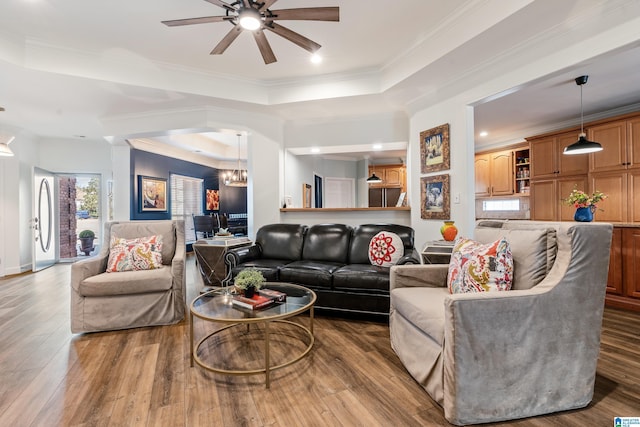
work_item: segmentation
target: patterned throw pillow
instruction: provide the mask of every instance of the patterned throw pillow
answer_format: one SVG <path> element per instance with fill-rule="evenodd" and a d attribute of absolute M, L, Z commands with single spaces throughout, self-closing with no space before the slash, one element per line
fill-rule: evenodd
<path fill-rule="evenodd" d="M 369 259 L 372 265 L 376 266 L 389 267 L 395 265 L 404 254 L 404 248 L 402 240 L 397 234 L 391 232 L 383 231 L 375 235 L 371 240 L 369 246 Z"/>
<path fill-rule="evenodd" d="M 158 236 L 154 236 L 131 239 L 112 237 L 110 244 L 110 252 L 106 272 L 116 272 L 157 269 L 162 267 L 162 235 Z"/>
<path fill-rule="evenodd" d="M 459 238 L 455 241 L 448 272 L 448 286 L 450 293 L 480 292 L 491 291 L 505 291 L 511 289 L 513 277 L 513 260 L 509 244 L 504 238 L 485 245 L 467 238 Z"/>

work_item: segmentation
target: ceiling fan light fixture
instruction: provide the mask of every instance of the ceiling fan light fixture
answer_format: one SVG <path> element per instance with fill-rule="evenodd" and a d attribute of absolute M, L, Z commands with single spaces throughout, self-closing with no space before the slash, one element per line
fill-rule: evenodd
<path fill-rule="evenodd" d="M 262 24 L 261 15 L 256 9 L 250 8 L 244 8 L 239 12 L 238 17 L 238 21 L 241 27 L 246 30 L 254 31 L 260 28 Z"/>
<path fill-rule="evenodd" d="M 587 140 L 584 130 L 583 107 L 583 97 L 582 86 L 588 82 L 588 74 L 575 78 L 576 85 L 580 86 L 581 96 L 580 100 L 581 112 L 581 131 L 578 141 L 564 148 L 563 153 L 565 155 L 572 155 L 585 154 L 602 151 L 603 147 L 600 143 Z"/>

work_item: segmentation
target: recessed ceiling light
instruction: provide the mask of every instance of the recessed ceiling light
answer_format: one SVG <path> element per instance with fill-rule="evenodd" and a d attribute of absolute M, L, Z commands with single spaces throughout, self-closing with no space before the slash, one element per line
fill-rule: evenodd
<path fill-rule="evenodd" d="M 486 131 L 481 131 L 479 134 L 480 137 L 484 137 L 488 136 L 488 132 Z"/>
<path fill-rule="evenodd" d="M 317 147 L 313 147 L 312 149 L 311 147 L 311 153 L 319 153 L 320 151 L 321 150 Z"/>
<path fill-rule="evenodd" d="M 312 63 L 317 64 L 321 63 L 322 62 L 322 58 L 319 54 L 315 53 L 311 56 L 310 60 Z"/>
<path fill-rule="evenodd" d="M 373 147 L 374 150 L 381 150 L 382 148 L 382 144 L 381 144 L 377 143 L 379 144 L 374 144 Z"/>

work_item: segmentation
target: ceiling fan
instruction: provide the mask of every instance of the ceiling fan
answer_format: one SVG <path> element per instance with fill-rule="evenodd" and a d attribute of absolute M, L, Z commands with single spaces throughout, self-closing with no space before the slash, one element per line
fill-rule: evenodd
<path fill-rule="evenodd" d="M 319 7 L 270 10 L 270 7 L 278 0 L 266 0 L 262 1 L 248 0 L 240 0 L 230 3 L 220 0 L 204 0 L 224 9 L 226 14 L 222 16 L 212 16 L 162 21 L 167 26 L 177 26 L 228 21 L 234 26 L 213 49 L 210 54 L 222 54 L 240 34 L 244 29 L 252 32 L 265 63 L 269 64 L 277 61 L 263 30 L 270 31 L 290 41 L 312 53 L 317 52 L 321 45 L 275 22 L 279 20 L 290 20 L 339 21 L 339 7 Z"/>

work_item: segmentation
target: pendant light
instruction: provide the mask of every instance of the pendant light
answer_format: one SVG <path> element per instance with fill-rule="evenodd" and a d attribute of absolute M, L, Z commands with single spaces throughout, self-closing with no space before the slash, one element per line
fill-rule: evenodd
<path fill-rule="evenodd" d="M 581 107 L 581 131 L 578 141 L 564 148 L 563 154 L 568 155 L 573 155 L 590 153 L 600 151 L 604 148 L 597 142 L 587 141 L 583 125 L 583 107 L 582 86 L 587 83 L 588 75 L 584 75 L 575 79 L 576 84 L 580 87 L 581 95 L 581 99 L 580 103 Z"/>
<path fill-rule="evenodd" d="M 236 169 L 229 173 L 225 173 L 224 179 L 225 185 L 232 187 L 247 187 L 248 180 L 247 175 L 247 171 L 241 169 L 240 164 L 240 142 L 241 134 L 237 134 L 238 138 L 238 148 L 237 169 Z"/>
<path fill-rule="evenodd" d="M 371 184 L 380 183 L 382 182 L 382 179 L 376 175 L 375 174 L 375 165 L 372 163 L 373 168 L 372 175 L 366 180 L 367 184 Z"/>

